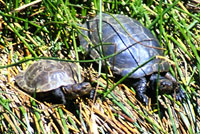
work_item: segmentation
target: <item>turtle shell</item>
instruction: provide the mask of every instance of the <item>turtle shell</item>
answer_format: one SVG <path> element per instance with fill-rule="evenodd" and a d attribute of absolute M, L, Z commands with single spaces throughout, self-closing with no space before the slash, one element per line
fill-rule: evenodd
<path fill-rule="evenodd" d="M 76 83 L 80 83 L 78 81 L 78 75 L 76 71 L 78 67 L 77 66 L 75 63 L 70 63 L 62 61 L 46 60 L 39 60 L 28 67 L 26 71 L 18 74 L 16 77 L 16 82 L 19 86 L 20 87 L 26 91 L 26 92 L 31 93 L 37 92 L 37 93 L 41 92 L 45 92 L 53 90 L 62 86 L 72 85 Z"/>
<path fill-rule="evenodd" d="M 101 42 L 102 42 L 102 48 L 103 56 L 108 56 L 120 52 L 119 54 L 108 59 L 108 63 L 111 67 L 111 68 L 116 74 L 124 76 L 140 65 L 149 60 L 153 56 L 159 56 L 157 55 L 163 56 L 163 50 L 157 48 L 161 48 L 160 44 L 150 31 L 137 21 L 129 17 L 122 15 L 113 15 L 114 17 L 110 15 L 103 13 L 102 18 L 103 18 L 102 23 L 102 40 L 100 41 L 98 29 L 99 29 L 99 14 L 94 18 L 89 20 L 85 23 L 82 26 L 88 29 L 87 31 L 82 30 L 84 35 L 88 36 L 94 46 L 89 45 L 89 44 L 82 35 L 79 36 L 80 40 L 80 44 L 83 46 L 93 59 L 100 58 L 99 46 Z M 149 75 L 155 72 L 158 72 L 160 65 L 160 72 L 167 72 L 169 69 L 169 65 L 166 61 L 159 59 L 154 59 L 135 71 L 130 77 L 133 78 L 140 78 L 144 76 Z"/>

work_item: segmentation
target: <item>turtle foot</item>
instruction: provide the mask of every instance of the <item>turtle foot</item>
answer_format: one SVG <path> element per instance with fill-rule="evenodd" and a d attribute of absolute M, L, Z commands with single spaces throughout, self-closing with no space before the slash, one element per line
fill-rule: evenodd
<path fill-rule="evenodd" d="M 179 89 L 176 93 L 176 100 L 179 101 L 183 101 L 186 97 L 186 96 L 185 92 L 181 89 Z"/>
<path fill-rule="evenodd" d="M 149 104 L 149 100 L 147 96 L 143 94 L 138 94 L 138 99 L 147 106 Z"/>
<path fill-rule="evenodd" d="M 94 99 L 95 95 L 95 90 L 93 89 L 91 90 L 89 96 L 90 94 L 89 98 L 91 99 Z"/>

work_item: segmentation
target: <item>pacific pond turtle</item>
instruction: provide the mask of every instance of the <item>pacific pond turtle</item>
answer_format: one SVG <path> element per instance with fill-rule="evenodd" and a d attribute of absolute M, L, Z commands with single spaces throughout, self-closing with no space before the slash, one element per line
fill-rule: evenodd
<path fill-rule="evenodd" d="M 93 59 L 100 58 L 100 43 L 102 42 L 102 48 L 103 56 L 108 56 L 120 52 L 122 52 L 117 55 L 112 57 L 107 60 L 108 65 L 110 66 L 114 73 L 119 75 L 124 76 L 140 65 L 149 60 L 153 56 L 163 56 L 163 49 L 159 49 L 162 47 L 157 40 L 150 31 L 146 28 L 140 23 L 138 21 L 124 15 L 118 15 L 116 14 L 112 16 L 104 13 L 102 15 L 102 40 L 100 42 L 99 29 L 99 14 L 94 18 L 87 21 L 81 26 L 89 30 L 81 30 L 85 36 L 88 36 L 94 46 L 90 45 L 82 35 L 79 36 L 80 40 L 80 44 L 83 46 Z M 169 63 L 164 60 L 158 59 L 154 59 L 132 73 L 129 78 L 132 79 L 133 86 L 136 90 L 138 98 L 143 102 L 147 104 L 149 103 L 148 97 L 146 96 L 146 92 L 149 88 L 155 91 L 158 75 L 159 70 L 160 74 L 158 83 L 160 92 L 168 93 L 176 91 L 176 99 L 181 100 L 185 97 L 185 93 L 181 88 L 179 83 L 176 80 L 169 72 Z"/>
<path fill-rule="evenodd" d="M 92 89 L 90 83 L 81 81 L 80 83 L 78 80 L 78 76 L 77 72 L 78 68 L 77 64 L 62 61 L 48 60 L 40 60 L 36 62 L 35 62 L 30 66 L 29 66 L 25 72 L 23 72 L 19 73 L 16 77 L 16 81 L 17 85 L 27 92 L 31 94 L 37 93 L 36 95 L 42 96 L 45 100 L 57 100 L 62 103 L 66 105 L 66 100 L 74 99 L 80 96 L 90 93 L 91 89 Z M 45 98 L 43 97 L 48 97 L 49 99 Z"/>

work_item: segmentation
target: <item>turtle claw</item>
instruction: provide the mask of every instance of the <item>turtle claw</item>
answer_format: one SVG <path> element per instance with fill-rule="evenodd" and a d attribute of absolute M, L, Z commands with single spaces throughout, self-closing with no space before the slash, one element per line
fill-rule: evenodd
<path fill-rule="evenodd" d="M 143 96 L 143 100 L 142 100 L 145 104 L 147 107 L 149 104 L 149 100 L 147 96 Z"/>
<path fill-rule="evenodd" d="M 95 90 L 93 88 L 90 92 L 90 96 L 89 97 L 90 99 L 94 99 L 95 95 Z"/>
<path fill-rule="evenodd" d="M 147 96 L 143 94 L 138 94 L 138 98 L 141 102 L 142 100 L 142 104 L 143 102 L 147 107 L 149 103 L 149 100 Z"/>
<path fill-rule="evenodd" d="M 176 93 L 176 100 L 179 101 L 183 101 L 186 97 L 186 96 L 185 92 L 181 89 L 179 89 Z"/>

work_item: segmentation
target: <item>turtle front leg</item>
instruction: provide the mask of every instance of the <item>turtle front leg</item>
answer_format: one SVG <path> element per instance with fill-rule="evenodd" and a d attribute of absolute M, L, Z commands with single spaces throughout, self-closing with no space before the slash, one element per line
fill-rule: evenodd
<path fill-rule="evenodd" d="M 147 81 L 145 77 L 142 78 L 141 78 L 135 83 L 133 84 L 135 85 L 133 85 L 136 90 L 138 98 L 147 105 L 149 104 L 149 100 L 147 96 L 145 95 L 147 88 Z"/>
<path fill-rule="evenodd" d="M 61 88 L 56 88 L 58 89 L 52 90 L 52 94 L 54 98 L 55 97 L 54 99 L 60 101 L 61 101 L 61 103 L 65 105 L 66 103 L 66 99 L 64 94 Z"/>

